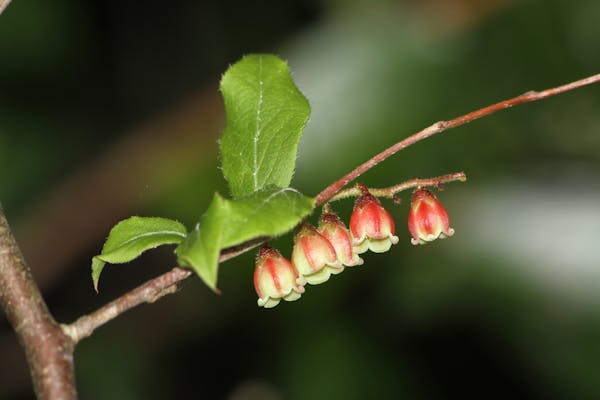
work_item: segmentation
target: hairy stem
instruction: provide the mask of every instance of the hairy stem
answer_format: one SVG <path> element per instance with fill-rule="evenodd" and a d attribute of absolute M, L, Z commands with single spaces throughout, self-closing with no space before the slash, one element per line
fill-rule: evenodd
<path fill-rule="evenodd" d="M 77 398 L 74 376 L 73 358 L 74 344 L 68 336 L 64 334 L 50 313 L 15 241 L 1 206 L 0 207 L 0 302 L 26 354 L 36 394 L 39 399 L 61 399 L 68 400 Z"/>
<path fill-rule="evenodd" d="M 466 175 L 462 172 L 456 172 L 458 173 L 449 174 L 432 178 L 420 179 L 422 178 L 414 178 L 393 186 L 384 188 L 368 188 L 369 192 L 374 196 L 379 197 L 384 197 L 393 198 L 398 193 L 412 188 L 432 186 L 439 186 L 445 183 L 456 181 L 465 182 L 466 180 Z M 358 187 L 353 187 L 339 192 L 330 199 L 328 202 L 340 200 L 347 198 L 360 196 L 362 190 Z"/>
<path fill-rule="evenodd" d="M 384 150 L 370 159 L 327 187 L 316 196 L 316 206 L 321 205 L 328 201 L 339 191 L 348 184 L 367 171 L 399 151 L 414 144 L 432 136 L 453 128 L 460 126 L 498 111 L 521 104 L 539 100 L 595 83 L 600 82 L 600 73 L 592 76 L 557 87 L 538 92 L 531 91 L 519 96 L 493 104 L 450 120 L 437 122 L 419 132 L 412 135 Z"/>

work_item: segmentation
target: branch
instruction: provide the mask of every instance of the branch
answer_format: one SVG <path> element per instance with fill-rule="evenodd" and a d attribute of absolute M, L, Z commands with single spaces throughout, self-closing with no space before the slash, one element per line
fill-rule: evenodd
<path fill-rule="evenodd" d="M 175 267 L 170 271 L 150 280 L 127 293 L 90 314 L 81 317 L 73 323 L 61 326 L 63 331 L 74 343 L 78 343 L 82 339 L 91 335 L 97 327 L 101 326 L 130 309 L 143 303 L 152 303 L 167 294 L 176 292 L 178 288 L 177 284 L 190 276 L 193 271 Z"/>
<path fill-rule="evenodd" d="M 316 196 L 316 207 L 320 206 L 330 200 L 336 200 L 342 196 L 352 196 L 352 189 L 337 194 L 343 187 L 368 170 L 399 151 L 431 136 L 491 114 L 500 110 L 549 97 L 600 81 L 600 73 L 593 76 L 561 86 L 539 92 L 528 92 L 520 96 L 491 105 L 448 121 L 438 122 L 388 148 L 361 165 L 326 188 Z M 71 324 L 62 326 L 63 330 L 71 339 L 75 343 L 92 334 L 95 329 L 128 310 L 143 303 L 156 301 L 163 296 L 175 292 L 179 283 L 191 276 L 191 271 L 176 267 L 170 271 L 147 282 L 96 311 L 77 320 Z M 429 179 L 420 179 L 416 178 L 384 190 L 397 192 L 418 186 L 434 186 L 444 182 L 459 181 L 466 179 L 462 172 Z M 234 248 L 224 250 L 221 254 L 219 261 L 221 262 L 244 253 L 264 242 L 265 238 L 261 238 Z M 384 191 L 377 195 L 386 196 Z"/>
<path fill-rule="evenodd" d="M 22 346 L 25 350 L 36 394 L 39 399 L 77 399 L 74 377 L 73 360 L 74 343 L 62 331 L 50 313 L 11 232 L 3 211 L 0 205 L 0 302 L 10 323 L 13 327 Z"/>
<path fill-rule="evenodd" d="M 382 197 L 393 198 L 399 192 L 413 188 L 420 187 L 434 186 L 438 187 L 445 183 L 456 181 L 465 182 L 466 180 L 466 175 L 462 172 L 456 172 L 458 173 L 449 174 L 432 178 L 420 179 L 422 178 L 415 178 L 390 187 L 382 188 L 369 188 L 369 192 L 376 197 Z M 359 187 L 354 187 L 339 192 L 330 199 L 329 200 L 330 202 L 344 199 L 351 197 L 357 197 L 361 195 L 361 191 Z"/>
<path fill-rule="evenodd" d="M 10 4 L 11 0 L 0 0 L 0 15 L 1 15 L 9 4 Z"/>
<path fill-rule="evenodd" d="M 447 121 L 439 121 L 417 133 L 412 135 L 388 148 L 384 150 L 369 160 L 359 166 L 326 188 L 316 196 L 316 206 L 322 205 L 334 196 L 341 189 L 359 176 L 399 151 L 416 143 L 432 136 L 453 128 L 460 126 L 498 111 L 525 103 L 536 101 L 592 84 L 600 81 L 600 73 L 592 76 L 554 88 L 549 89 L 539 92 L 531 91 L 524 94 L 480 109 Z"/>
<path fill-rule="evenodd" d="M 168 294 L 175 293 L 178 289 L 180 283 L 192 275 L 192 270 L 176 267 L 171 270 L 159 276 L 148 281 L 111 302 L 97 310 L 87 315 L 82 316 L 71 324 L 62 324 L 61 327 L 65 335 L 69 337 L 74 344 L 77 344 L 80 340 L 90 336 L 97 328 L 127 311 L 135 307 L 144 303 L 152 303 Z M 235 257 L 256 247 L 265 241 L 265 238 L 259 238 L 239 246 L 224 250 L 220 256 L 219 263 Z"/>

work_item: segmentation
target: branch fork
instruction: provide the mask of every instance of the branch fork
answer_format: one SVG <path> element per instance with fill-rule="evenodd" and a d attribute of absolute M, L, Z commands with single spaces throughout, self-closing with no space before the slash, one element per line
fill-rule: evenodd
<path fill-rule="evenodd" d="M 73 354 L 75 345 L 82 339 L 92 334 L 95 329 L 139 304 L 153 302 L 177 290 L 179 283 L 193 274 L 190 270 L 177 267 L 143 284 L 96 311 L 82 317 L 70 324 L 58 325 L 48 310 L 12 235 L 1 207 L 0 208 L 0 302 L 22 345 L 25 349 L 37 397 L 43 399 L 77 399 L 73 368 Z M 316 196 L 316 207 L 329 202 L 356 195 L 357 188 L 342 189 L 365 172 L 399 151 L 432 136 L 510 107 L 543 99 L 589 85 L 600 81 L 600 73 L 592 76 L 560 86 L 542 91 L 530 91 L 516 97 L 496 103 L 447 121 L 439 121 L 389 147 L 328 186 Z M 411 188 L 427 186 L 438 186 L 446 182 L 466 180 L 463 172 L 433 178 L 423 179 L 416 178 L 391 187 L 370 191 L 377 196 L 395 198 L 396 193 Z M 222 251 L 219 260 L 221 262 L 241 254 L 255 247 L 268 238 L 262 238 L 246 244 Z M 0 0 L 0 15 L 10 1 Z"/>

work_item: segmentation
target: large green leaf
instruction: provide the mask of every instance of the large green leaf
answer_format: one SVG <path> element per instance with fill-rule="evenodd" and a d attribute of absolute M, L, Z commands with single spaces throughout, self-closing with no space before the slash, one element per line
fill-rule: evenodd
<path fill-rule="evenodd" d="M 227 201 L 222 198 L 218 193 L 215 193 L 212 202 L 199 223 L 186 239 L 177 247 L 176 252 L 180 264 L 191 267 L 210 288 L 216 291 L 217 273 L 220 252 L 224 218 L 227 214 Z"/>
<path fill-rule="evenodd" d="M 261 236 L 277 236 L 287 232 L 293 228 L 305 217 L 310 214 L 314 206 L 314 199 L 305 196 L 292 188 L 268 188 L 239 199 L 229 201 L 229 212 L 226 218 L 227 222 L 223 227 L 222 248 L 233 246 Z"/>
<path fill-rule="evenodd" d="M 224 100 L 226 112 L 226 126 L 221 142 L 222 169 L 234 198 L 242 197 L 269 186 L 289 187 L 295 166 L 297 147 L 300 136 L 310 114 L 310 107 L 306 99 L 294 84 L 286 64 L 282 59 L 272 55 L 249 55 L 230 67 L 221 80 L 221 90 Z"/>
<path fill-rule="evenodd" d="M 258 238 L 278 236 L 287 232 L 297 225 L 302 219 L 312 212 L 314 205 L 314 199 L 305 196 L 291 188 L 268 188 L 239 199 L 227 200 L 216 194 L 199 225 L 179 246 L 176 250 L 180 264 L 193 268 L 209 287 L 216 291 L 218 267 L 220 250 L 229 247 L 248 242 Z"/>
<path fill-rule="evenodd" d="M 92 261 L 92 277 L 95 289 L 97 290 L 100 275 L 106 263 L 126 263 L 136 258 L 143 252 L 149 249 L 168 244 L 178 244 L 186 237 L 187 233 L 185 226 L 178 222 L 173 220 L 163 218 L 151 217 L 139 217 L 135 216 L 120 222 L 112 228 L 102 250 L 101 254 L 94 257 Z"/>

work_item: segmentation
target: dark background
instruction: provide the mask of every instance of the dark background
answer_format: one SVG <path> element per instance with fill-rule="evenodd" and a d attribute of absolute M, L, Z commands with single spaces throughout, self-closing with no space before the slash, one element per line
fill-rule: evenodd
<path fill-rule="evenodd" d="M 569 0 L 288 1 L 55 1 L 15 0 L 0 17 L 0 199 L 24 253 L 58 321 L 69 322 L 174 266 L 172 248 L 157 248 L 129 265 L 107 267 L 97 296 L 91 286 L 90 259 L 99 252 L 110 227 L 130 214 L 176 218 L 192 228 L 215 191 L 228 192 L 218 169 L 217 140 L 225 122 L 217 82 L 228 66 L 246 53 L 273 52 L 288 60 L 296 82 L 313 106 L 312 117 L 302 139 L 294 186 L 306 194 L 314 194 L 373 154 L 437 120 L 448 119 L 529 90 L 547 88 L 600 72 L 600 4 L 595 0 Z M 425 177 L 465 170 L 470 181 L 450 184 L 438 195 L 449 211 L 456 236 L 420 247 L 411 247 L 406 227 L 409 193 L 403 194 L 402 204 L 384 203 L 395 217 L 401 242 L 386 254 L 365 254 L 365 263 L 308 290 L 301 300 L 268 310 L 258 309 L 252 283 L 253 253 L 222 264 L 217 297 L 195 277 L 178 293 L 151 305 L 144 305 L 107 324 L 78 346 L 75 357 L 81 399 L 353 399 L 376 398 L 445 399 L 461 398 L 596 399 L 600 397 L 600 149 L 600 87 L 594 86 L 503 112 L 432 138 L 400 153 L 363 176 L 369 186 L 387 186 L 416 176 Z M 0 399 L 32 398 L 24 357 L 6 320 L 0 315 Z M 273 243 L 289 256 L 292 237 L 287 235 Z M 347 222 L 352 205 L 349 200 L 336 206 Z"/>

